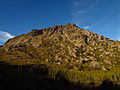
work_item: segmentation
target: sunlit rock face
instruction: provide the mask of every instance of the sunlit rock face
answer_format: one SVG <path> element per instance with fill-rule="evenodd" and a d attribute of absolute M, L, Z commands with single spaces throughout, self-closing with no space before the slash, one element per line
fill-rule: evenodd
<path fill-rule="evenodd" d="M 62 25 L 58 26 L 58 25 L 52 27 L 41 29 L 35 29 L 30 32 L 27 34 L 23 34 L 19 36 L 17 36 L 7 41 L 4 45 L 5 46 L 0 47 L 1 51 L 1 53 L 3 49 L 4 52 L 2 53 L 0 55 L 3 57 L 0 57 L 0 58 L 5 60 L 9 58 L 9 60 L 19 60 L 32 58 L 34 59 L 51 63 L 61 64 L 72 65 L 73 68 L 78 68 L 83 65 L 86 65 L 86 68 L 90 68 L 101 69 L 105 68 L 104 69 L 111 67 L 116 64 L 119 64 L 120 55 L 120 42 L 111 40 L 110 39 L 103 36 L 97 34 L 93 32 L 86 30 L 80 28 L 74 24 L 65 24 L 67 25 Z"/>

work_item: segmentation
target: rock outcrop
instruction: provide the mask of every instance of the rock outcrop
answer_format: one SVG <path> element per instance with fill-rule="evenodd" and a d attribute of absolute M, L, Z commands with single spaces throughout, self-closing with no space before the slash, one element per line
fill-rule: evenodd
<path fill-rule="evenodd" d="M 43 29 L 35 29 L 30 32 L 27 34 L 23 34 L 19 36 L 13 38 L 7 41 L 0 49 L 1 50 L 0 59 L 5 60 L 12 60 L 33 59 L 40 60 L 42 63 L 42 61 L 51 63 L 55 63 L 59 65 L 64 64 L 65 64 L 70 67 L 71 63 L 73 67 L 80 69 L 85 67 L 86 68 L 91 68 L 89 67 L 96 68 L 100 68 L 102 69 L 107 67 L 110 66 L 112 67 L 113 65 L 118 64 L 120 63 L 120 43 L 119 41 L 115 41 L 92 32 L 88 30 L 85 30 L 80 28 L 74 24 L 69 24 L 65 25 L 55 26 Z"/>

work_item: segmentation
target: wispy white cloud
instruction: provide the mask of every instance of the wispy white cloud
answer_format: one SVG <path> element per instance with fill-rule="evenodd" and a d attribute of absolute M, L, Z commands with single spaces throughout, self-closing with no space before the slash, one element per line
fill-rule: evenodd
<path fill-rule="evenodd" d="M 97 23 L 93 23 L 93 24 L 85 26 L 82 27 L 85 29 L 89 29 Z"/>
<path fill-rule="evenodd" d="M 9 39 L 14 37 L 14 36 L 7 32 L 1 31 L 0 32 L 0 42 L 4 42 L 3 43 L 7 41 Z"/>
<path fill-rule="evenodd" d="M 95 8 L 93 7 L 97 4 L 96 3 L 95 1 L 94 4 L 90 4 L 91 2 L 91 0 L 85 0 L 87 1 L 83 0 L 71 0 L 73 11 L 74 14 L 80 14 L 84 13 L 93 8 Z M 94 0 L 92 0 L 92 1 L 93 1 Z"/>
<path fill-rule="evenodd" d="M 71 9 L 72 18 L 71 22 L 72 22 L 80 25 L 86 22 L 87 20 L 87 18 L 84 18 L 84 14 L 85 15 L 91 10 L 95 8 L 99 2 L 98 2 L 95 0 L 70 0 L 71 2 L 71 4 L 72 8 L 71 6 L 72 10 Z M 87 28 L 88 28 L 88 26 L 84 27 Z M 93 2 L 92 4 L 90 3 Z M 83 24 L 83 26 L 84 26 L 84 25 Z"/>
<path fill-rule="evenodd" d="M 79 14 L 85 13 L 86 11 L 85 6 L 84 8 L 82 7 L 86 5 L 83 5 L 83 2 L 78 0 L 73 0 L 72 2 L 71 0 L 72 6 L 72 12 L 73 16 L 77 16 Z"/>
<path fill-rule="evenodd" d="M 86 26 L 82 28 L 86 29 L 89 29 L 91 27 L 89 26 Z"/>

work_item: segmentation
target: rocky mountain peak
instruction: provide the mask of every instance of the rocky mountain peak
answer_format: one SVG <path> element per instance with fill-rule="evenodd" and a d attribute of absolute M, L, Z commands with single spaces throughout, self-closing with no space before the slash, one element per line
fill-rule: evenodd
<path fill-rule="evenodd" d="M 72 30 L 78 28 L 76 24 L 69 23 L 65 25 L 56 25 L 52 27 L 41 29 L 34 29 L 29 33 L 28 34 L 28 35 L 33 36 L 40 35 L 47 31 L 48 32 L 58 32 L 64 30 L 62 31 L 67 30 Z"/>
<path fill-rule="evenodd" d="M 7 41 L 3 47 L 4 51 L 5 52 L 0 55 L 2 55 L 1 57 L 2 59 L 6 59 L 6 57 L 9 57 L 10 60 L 16 60 L 16 58 L 21 60 L 24 59 L 32 58 L 33 59 L 37 59 L 41 61 L 42 62 L 43 61 L 51 63 L 59 64 L 59 65 L 63 64 L 67 64 L 68 66 L 71 65 L 76 68 L 76 67 L 79 68 L 79 66 L 84 67 L 84 66 L 88 68 L 88 67 L 100 69 L 105 68 L 111 67 L 115 64 L 117 64 L 119 63 L 120 55 L 119 57 L 120 51 L 120 42 L 111 40 L 103 36 L 97 34 L 93 32 L 86 30 L 80 28 L 74 24 L 69 24 L 71 23 L 64 25 L 57 25 L 52 27 L 41 29 L 35 29 L 30 32 L 27 34 L 23 34 L 19 36 L 13 38 Z"/>

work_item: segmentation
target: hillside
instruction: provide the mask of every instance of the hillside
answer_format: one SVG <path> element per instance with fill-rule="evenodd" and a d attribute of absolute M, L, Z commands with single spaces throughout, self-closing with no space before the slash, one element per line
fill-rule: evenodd
<path fill-rule="evenodd" d="M 52 27 L 41 29 L 35 29 L 30 32 L 27 34 L 23 34 L 19 36 L 17 36 L 9 40 L 1 47 L 0 58 L 1 60 L 6 61 L 15 61 L 15 60 L 23 62 L 24 62 L 25 59 L 27 64 L 31 62 L 28 60 L 33 60 L 39 62 L 49 63 L 61 65 L 65 64 L 67 68 L 72 69 L 86 70 L 101 69 L 106 71 L 109 70 L 116 65 L 119 65 L 120 63 L 120 42 L 111 40 L 110 39 L 103 36 L 97 34 L 88 30 L 85 30 L 80 28 L 74 24 L 66 24 L 68 25 L 63 25 L 57 26 L 57 25 Z"/>
<path fill-rule="evenodd" d="M 9 40 L 2 46 L 0 46 L 0 82 L 1 86 L 0 89 L 3 90 L 10 90 L 8 89 L 17 90 L 120 90 L 120 42 L 118 41 L 110 40 L 110 39 L 103 36 L 97 34 L 88 30 L 85 30 L 80 28 L 74 24 L 65 24 L 67 25 L 62 25 L 58 26 L 58 25 L 52 27 L 41 29 L 35 29 L 28 33 L 17 36 Z"/>

